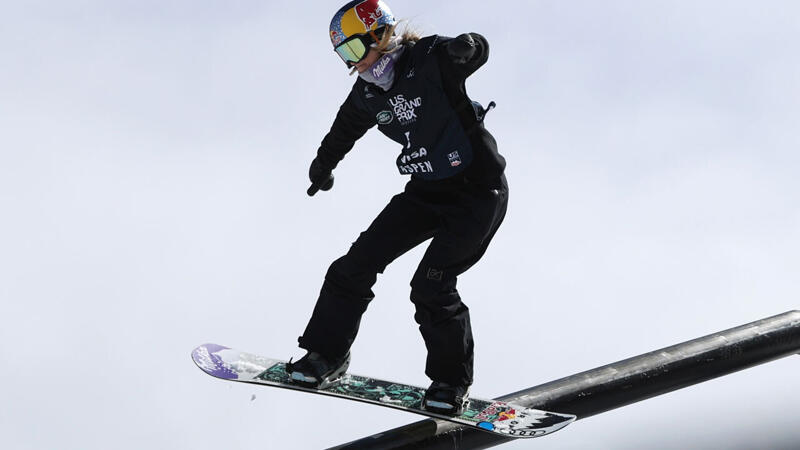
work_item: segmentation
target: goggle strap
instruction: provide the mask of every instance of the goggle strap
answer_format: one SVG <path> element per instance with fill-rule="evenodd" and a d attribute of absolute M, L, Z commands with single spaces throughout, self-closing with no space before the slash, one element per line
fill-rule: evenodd
<path fill-rule="evenodd" d="M 369 34 L 373 39 L 375 42 L 379 44 L 381 41 L 377 36 L 375 32 L 372 29 L 371 31 L 370 29 Z"/>

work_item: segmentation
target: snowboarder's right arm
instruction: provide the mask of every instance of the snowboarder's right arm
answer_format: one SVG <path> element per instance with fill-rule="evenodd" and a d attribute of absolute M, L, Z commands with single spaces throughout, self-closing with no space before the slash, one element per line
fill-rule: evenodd
<path fill-rule="evenodd" d="M 359 94 L 360 90 L 363 90 L 363 84 L 357 82 L 350 94 L 340 108 L 330 130 L 323 140 L 309 169 L 309 175 L 312 185 L 307 194 L 312 196 L 319 190 L 329 190 L 333 184 L 332 171 L 352 148 L 357 140 L 363 136 L 368 130 L 376 124 L 376 119 L 368 113 Z"/>
<path fill-rule="evenodd" d="M 464 80 L 487 62 L 489 55 L 489 44 L 485 37 L 480 34 L 472 32 L 462 34 L 454 38 L 447 40 L 441 46 L 444 51 L 439 55 L 452 63 L 453 71 L 453 75 L 457 76 L 459 80 Z"/>

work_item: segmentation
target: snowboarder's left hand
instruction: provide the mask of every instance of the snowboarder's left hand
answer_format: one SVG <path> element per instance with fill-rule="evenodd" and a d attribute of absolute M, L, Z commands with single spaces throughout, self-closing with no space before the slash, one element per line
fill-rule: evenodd
<path fill-rule="evenodd" d="M 334 179 L 331 170 L 325 169 L 318 159 L 316 157 L 312 162 L 309 169 L 309 178 L 312 184 L 306 193 L 310 196 L 315 195 L 319 190 L 328 191 L 333 187 Z"/>
<path fill-rule="evenodd" d="M 464 33 L 453 39 L 448 42 L 446 48 L 448 53 L 456 64 L 464 64 L 472 58 L 476 50 L 476 44 L 470 33 Z"/>

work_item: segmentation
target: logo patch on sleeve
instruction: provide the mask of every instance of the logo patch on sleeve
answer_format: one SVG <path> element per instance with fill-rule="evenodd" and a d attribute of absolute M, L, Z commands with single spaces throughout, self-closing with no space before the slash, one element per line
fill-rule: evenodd
<path fill-rule="evenodd" d="M 391 111 L 385 110 L 380 112 L 376 115 L 377 124 L 381 125 L 386 125 L 392 122 L 394 117 Z"/>

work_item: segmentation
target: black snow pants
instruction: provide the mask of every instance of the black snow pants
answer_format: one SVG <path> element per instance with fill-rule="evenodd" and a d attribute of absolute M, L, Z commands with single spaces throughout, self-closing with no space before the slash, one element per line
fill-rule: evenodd
<path fill-rule="evenodd" d="M 371 289 L 380 273 L 396 258 L 428 239 L 432 239 L 411 281 L 411 300 L 416 307 L 415 319 L 418 324 L 428 352 L 425 372 L 432 380 L 460 385 L 473 383 L 473 341 L 468 307 L 462 302 L 456 287 L 457 278 L 481 258 L 504 218 L 507 209 L 508 189 L 505 177 L 487 185 L 476 185 L 460 180 L 453 183 L 434 183 L 411 180 L 402 193 L 395 196 L 368 228 L 354 242 L 346 255 L 333 262 L 328 271 L 312 316 L 302 336 L 298 339 L 300 347 L 332 357 L 344 355 L 348 351 L 356 336 L 362 316 L 374 295 Z"/>

